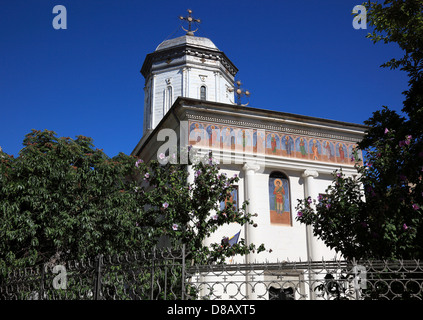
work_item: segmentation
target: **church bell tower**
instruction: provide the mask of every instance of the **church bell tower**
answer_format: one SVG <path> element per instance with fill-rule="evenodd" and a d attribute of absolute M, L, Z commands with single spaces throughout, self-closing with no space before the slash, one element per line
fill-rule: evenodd
<path fill-rule="evenodd" d="M 188 33 L 177 38 L 166 40 L 157 46 L 155 51 L 147 55 L 140 72 L 145 77 L 144 98 L 144 112 L 143 135 L 148 136 L 172 106 L 178 96 L 203 100 L 226 103 L 230 104 L 234 102 L 234 78 L 238 70 L 222 51 L 221 52 L 210 39 L 193 35 L 196 30 L 191 30 L 191 25 L 201 21 L 191 16 L 192 11 L 188 9 L 188 16 L 179 18 L 188 22 L 188 29 L 183 29 Z"/>

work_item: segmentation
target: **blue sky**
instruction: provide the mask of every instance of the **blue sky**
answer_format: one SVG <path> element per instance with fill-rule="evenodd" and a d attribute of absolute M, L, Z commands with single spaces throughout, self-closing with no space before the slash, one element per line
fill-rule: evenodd
<path fill-rule="evenodd" d="M 202 22 L 196 35 L 210 38 L 239 69 L 238 77 L 252 94 L 249 100 L 252 107 L 286 112 L 357 123 L 362 123 L 371 116 L 372 112 L 386 105 L 395 110 L 401 110 L 403 98 L 402 92 L 407 89 L 407 79 L 404 73 L 378 67 L 384 62 L 402 53 L 395 45 L 374 44 L 365 37 L 369 30 L 355 30 L 352 25 L 352 8 L 363 1 L 345 0 L 319 0 L 287 1 L 283 0 L 203 1 L 162 0 L 156 1 L 122 0 L 0 0 L 0 145 L 5 152 L 17 156 L 25 135 L 33 129 L 57 131 L 58 136 L 86 135 L 93 138 L 96 147 L 101 148 L 111 157 L 121 152 L 129 154 L 142 136 L 144 78 L 139 72 L 146 55 L 154 50 L 164 40 L 183 35 L 178 17 L 185 14 L 189 7 Z M 67 30 L 55 30 L 51 24 L 55 16 L 52 12 L 54 5 L 64 5 L 67 10 Z"/>

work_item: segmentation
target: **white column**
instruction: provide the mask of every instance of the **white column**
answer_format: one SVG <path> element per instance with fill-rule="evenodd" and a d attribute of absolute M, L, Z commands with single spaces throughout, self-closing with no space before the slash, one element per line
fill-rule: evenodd
<path fill-rule="evenodd" d="M 317 199 L 318 193 L 317 189 L 315 187 L 314 178 L 318 178 L 318 171 L 308 169 L 303 172 L 302 176 L 304 179 L 304 188 L 305 198 L 310 197 L 313 199 Z M 315 256 L 315 251 L 313 246 L 315 245 L 315 240 L 313 237 L 312 226 L 307 225 L 306 228 L 307 253 L 307 260 L 321 260 Z"/>
<path fill-rule="evenodd" d="M 258 213 L 257 207 L 258 201 L 255 190 L 254 191 L 255 183 L 255 174 L 260 168 L 259 164 L 251 163 L 244 163 L 243 170 L 245 171 L 244 184 L 244 199 L 249 202 L 247 209 L 249 214 L 253 214 Z M 249 224 L 245 224 L 245 243 L 248 245 L 253 244 L 258 245 L 258 235 L 255 228 Z M 248 299 L 253 300 L 257 299 L 257 292 L 253 289 L 254 281 L 251 281 L 251 277 L 255 275 L 251 275 L 247 272 L 245 277 L 246 287 L 246 291 L 245 293 Z M 245 256 L 246 263 L 254 263 L 255 261 L 256 253 L 250 253 Z M 256 218 L 252 219 L 256 221 Z"/>
<path fill-rule="evenodd" d="M 190 72 L 191 68 L 189 67 L 187 67 L 186 70 L 186 97 L 190 97 Z"/>
<path fill-rule="evenodd" d="M 258 213 L 257 210 L 257 206 L 258 202 L 256 198 L 256 193 L 254 189 L 256 185 L 254 181 L 255 174 L 260 168 L 259 164 L 248 163 L 244 163 L 243 170 L 245 171 L 244 186 L 245 193 L 243 198 L 249 202 L 248 207 L 248 212 L 252 214 Z M 248 245 L 252 243 L 257 244 L 257 236 L 255 230 L 257 229 L 248 223 L 245 227 L 245 240 Z M 249 254 L 246 258 L 246 263 L 254 263 L 254 254 Z"/>
<path fill-rule="evenodd" d="M 155 118 L 155 96 L 155 84 L 156 76 L 154 73 L 152 76 L 151 90 L 150 88 L 151 93 L 151 97 L 150 101 L 151 107 L 150 105 L 151 115 L 151 119 L 150 117 L 151 125 L 151 129 L 153 129 L 156 127 Z"/>
<path fill-rule="evenodd" d="M 186 67 L 183 67 L 182 70 L 182 74 L 181 91 L 181 95 L 182 97 L 186 97 Z"/>
<path fill-rule="evenodd" d="M 214 70 L 215 82 L 215 101 L 218 102 L 219 102 L 220 98 L 219 100 L 220 86 L 219 88 L 220 84 L 219 77 L 219 72 L 215 71 Z"/>
<path fill-rule="evenodd" d="M 303 172 L 302 176 L 304 179 L 304 190 L 305 198 L 310 197 L 313 199 L 317 199 L 317 191 L 315 187 L 314 178 L 318 178 L 318 172 L 314 170 L 308 170 L 308 169 Z M 309 261 L 313 261 L 319 260 L 316 256 L 315 248 L 314 248 L 317 239 L 313 235 L 312 226 L 306 225 L 306 237 L 307 259 Z M 305 287 L 308 288 L 309 294 L 309 300 L 315 300 L 315 294 L 314 290 L 315 286 L 315 275 L 313 270 L 309 270 L 308 275 L 308 281 Z"/>

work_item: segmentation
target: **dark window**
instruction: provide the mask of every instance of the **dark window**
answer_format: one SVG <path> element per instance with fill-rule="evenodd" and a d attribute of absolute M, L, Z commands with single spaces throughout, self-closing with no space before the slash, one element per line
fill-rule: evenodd
<path fill-rule="evenodd" d="M 295 300 L 293 288 L 289 287 L 285 289 L 283 288 L 278 288 L 270 287 L 269 290 L 269 300 Z"/>
<path fill-rule="evenodd" d="M 202 100 L 206 100 L 206 88 L 205 86 L 201 86 L 200 89 L 200 99 Z"/>

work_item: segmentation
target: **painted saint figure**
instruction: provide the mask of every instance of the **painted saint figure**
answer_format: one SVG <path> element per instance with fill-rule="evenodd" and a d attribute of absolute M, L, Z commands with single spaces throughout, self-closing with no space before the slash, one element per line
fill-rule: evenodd
<path fill-rule="evenodd" d="M 344 149 L 342 144 L 339 144 L 339 153 L 340 159 L 343 163 L 345 160 L 345 154 Z"/>
<path fill-rule="evenodd" d="M 290 142 L 290 139 L 287 135 L 285 138 L 285 147 L 287 154 L 287 155 L 291 155 L 292 148 L 291 146 L 292 142 Z"/>
<path fill-rule="evenodd" d="M 275 207 L 276 211 L 278 214 L 282 214 L 284 210 L 284 199 L 285 191 L 283 187 L 281 179 L 275 179 L 274 183 L 275 185 L 275 187 L 273 193 L 275 196 Z"/>
<path fill-rule="evenodd" d="M 329 142 L 327 141 L 326 140 L 325 146 L 326 154 L 328 158 L 328 160 L 333 160 L 334 156 L 332 152 L 332 150 Z"/>
<path fill-rule="evenodd" d="M 223 210 L 224 210 L 230 207 L 231 204 L 234 211 L 236 211 L 238 210 L 238 188 L 237 186 L 233 186 L 234 189 L 230 192 L 227 193 L 225 200 L 220 203 L 220 209 Z"/>
<path fill-rule="evenodd" d="M 305 144 L 303 138 L 300 138 L 300 145 L 299 143 L 301 155 L 304 157 L 307 155 L 307 150 L 306 152 Z"/>
<path fill-rule="evenodd" d="M 286 225 L 291 225 L 290 193 L 289 186 L 289 182 L 288 177 L 284 174 L 280 172 L 272 172 L 269 176 L 268 186 L 269 198 L 270 220 L 271 223 Z"/>
<path fill-rule="evenodd" d="M 313 160 L 317 160 L 318 158 L 318 148 L 316 140 L 314 138 L 312 148 L 313 157 Z"/>
<path fill-rule="evenodd" d="M 271 137 L 271 147 L 272 153 L 276 153 L 276 149 L 277 145 L 275 137 L 275 134 L 272 134 Z"/>

